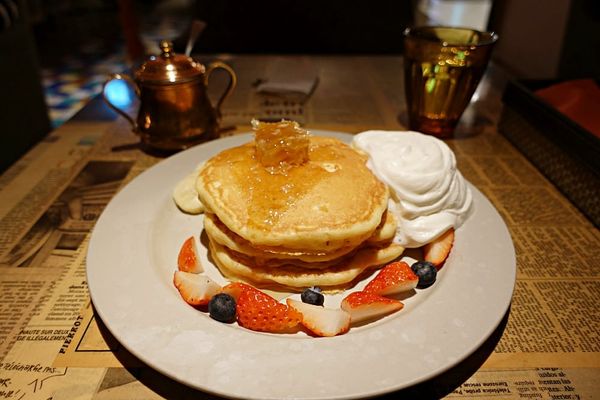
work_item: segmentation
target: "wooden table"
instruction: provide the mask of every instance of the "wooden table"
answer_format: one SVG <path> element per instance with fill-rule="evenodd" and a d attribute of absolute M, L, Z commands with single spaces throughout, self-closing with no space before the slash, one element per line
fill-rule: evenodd
<path fill-rule="evenodd" d="M 155 372 L 126 352 L 94 316 L 86 289 L 85 256 L 90 233 L 99 214 L 118 189 L 162 158 L 142 152 L 127 125 L 96 98 L 70 121 L 53 132 L 0 177 L 0 399 L 51 399 L 212 398 L 207 394 L 194 391 Z M 490 67 L 449 146 L 455 151 L 461 171 L 497 208 L 510 230 L 516 251 L 518 268 L 515 292 L 510 310 L 488 340 L 471 356 L 444 374 L 388 397 L 440 397 L 477 398 L 592 398 L 600 392 L 600 309 L 600 232 L 498 132 L 502 92 L 507 78 L 495 65 Z M 227 135 L 248 131 L 250 118 L 295 118 L 311 129 L 327 129 L 354 133 L 369 129 L 405 130 L 407 109 L 404 102 L 402 58 L 391 56 L 321 56 L 317 57 L 233 56 L 220 56 L 237 71 L 240 80 L 233 96 L 224 104 L 223 123 Z M 255 92 L 254 85 L 290 63 L 304 66 L 304 70 L 316 72 L 320 81 L 312 94 L 305 98 L 266 97 Z M 224 83 L 217 81 L 211 89 L 216 94 Z"/>

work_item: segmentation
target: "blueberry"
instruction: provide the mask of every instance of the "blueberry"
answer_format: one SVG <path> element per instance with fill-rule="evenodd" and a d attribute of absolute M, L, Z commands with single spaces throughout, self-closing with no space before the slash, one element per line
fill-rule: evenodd
<path fill-rule="evenodd" d="M 437 274 L 437 270 L 433 264 L 427 261 L 419 261 L 414 263 L 411 267 L 412 271 L 418 276 L 419 280 L 417 288 L 425 288 L 431 286 L 435 282 Z"/>
<path fill-rule="evenodd" d="M 210 317 L 218 321 L 228 323 L 235 321 L 236 317 L 236 304 L 235 300 L 231 295 L 224 293 L 219 293 L 212 297 L 208 305 L 208 308 Z"/>
<path fill-rule="evenodd" d="M 321 306 L 324 304 L 324 296 L 321 292 L 321 289 L 318 287 L 312 287 L 303 291 L 301 295 L 301 299 L 304 303 L 316 305 Z"/>

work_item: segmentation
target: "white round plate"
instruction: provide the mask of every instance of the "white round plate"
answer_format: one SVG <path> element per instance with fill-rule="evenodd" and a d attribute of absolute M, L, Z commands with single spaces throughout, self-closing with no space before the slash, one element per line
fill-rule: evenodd
<path fill-rule="evenodd" d="M 163 161 L 138 176 L 112 199 L 95 226 L 87 254 L 87 271 L 90 294 L 98 314 L 113 335 L 132 353 L 150 366 L 173 379 L 195 388 L 222 396 L 247 399 L 347 399 L 378 395 L 410 386 L 435 376 L 455 365 L 476 350 L 500 323 L 510 303 L 516 275 L 515 253 L 509 233 L 500 216 L 487 199 L 473 186 L 474 212 L 462 227 L 457 230 L 454 247 L 435 284 L 427 289 L 420 290 L 404 300 L 404 309 L 373 323 L 353 328 L 346 334 L 331 338 L 314 338 L 303 333 L 283 335 L 252 332 L 233 324 L 222 324 L 183 302 L 172 282 L 179 248 L 186 238 L 193 235 L 198 239 L 203 228 L 202 217 L 183 214 L 176 207 L 171 196 L 174 186 L 201 162 L 225 149 L 252 140 L 248 134 L 217 140 L 189 149 Z M 206 247 L 200 244 L 201 260 L 208 275 L 222 284 L 226 282 L 217 269 L 208 261 Z M 315 130 L 312 134 L 333 136 L 349 142 L 352 135 Z M 340 296 L 328 296 L 326 306 L 338 305 Z"/>

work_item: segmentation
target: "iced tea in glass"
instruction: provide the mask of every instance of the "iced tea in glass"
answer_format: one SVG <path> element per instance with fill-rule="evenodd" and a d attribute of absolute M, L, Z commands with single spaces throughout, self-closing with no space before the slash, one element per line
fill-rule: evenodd
<path fill-rule="evenodd" d="M 406 29 L 404 33 L 404 53 L 405 87 L 409 118 L 410 129 L 440 137 L 451 137 L 460 118 L 475 91 L 488 63 L 493 47 L 499 37 L 494 32 L 482 32 L 465 28 L 441 27 L 418 27 Z"/>

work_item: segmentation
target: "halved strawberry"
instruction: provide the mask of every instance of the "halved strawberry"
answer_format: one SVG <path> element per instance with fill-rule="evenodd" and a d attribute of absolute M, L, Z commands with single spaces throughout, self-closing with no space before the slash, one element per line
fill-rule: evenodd
<path fill-rule="evenodd" d="M 341 308 L 349 313 L 351 317 L 351 322 L 354 323 L 381 317 L 399 310 L 403 308 L 403 303 L 397 300 L 390 299 L 376 294 L 359 291 L 352 293 L 342 300 L 341 304 Z"/>
<path fill-rule="evenodd" d="M 221 287 L 210 278 L 208 276 L 181 271 L 175 271 L 173 281 L 175 286 L 184 300 L 189 304 L 194 306 L 205 305 L 208 303 L 213 296 L 221 291 Z"/>
<path fill-rule="evenodd" d="M 198 255 L 197 248 L 195 240 L 193 236 L 191 236 L 184 242 L 179 252 L 178 259 L 178 269 L 181 271 L 193 273 L 199 273 L 203 272 L 203 268 Z"/>
<path fill-rule="evenodd" d="M 407 263 L 400 261 L 387 264 L 374 278 L 374 279 L 369 282 L 363 291 L 384 296 L 391 295 L 410 290 L 416 288 L 418 281 L 418 277 Z"/>
<path fill-rule="evenodd" d="M 278 333 L 291 332 L 300 322 L 300 314 L 286 305 L 278 302 L 278 301 L 265 293 L 249 285 L 245 285 L 240 292 L 237 301 L 236 311 L 238 324 L 248 329 L 265 332 Z"/>
<path fill-rule="evenodd" d="M 454 238 L 454 230 L 455 229 L 451 228 L 441 236 L 433 241 L 427 244 L 423 248 L 423 253 L 425 261 L 431 262 L 438 270 L 442 267 L 450 252 L 453 246 Z"/>
<path fill-rule="evenodd" d="M 325 336 L 329 337 L 344 333 L 348 331 L 350 326 L 350 316 L 346 311 L 339 309 L 332 309 L 306 303 L 288 298 L 286 301 L 289 307 L 300 313 L 302 325 L 318 336 Z"/>
<path fill-rule="evenodd" d="M 239 298 L 242 292 L 246 290 L 259 290 L 248 284 L 241 282 L 233 282 L 226 285 L 222 288 L 222 292 L 230 295 L 237 301 Z"/>

